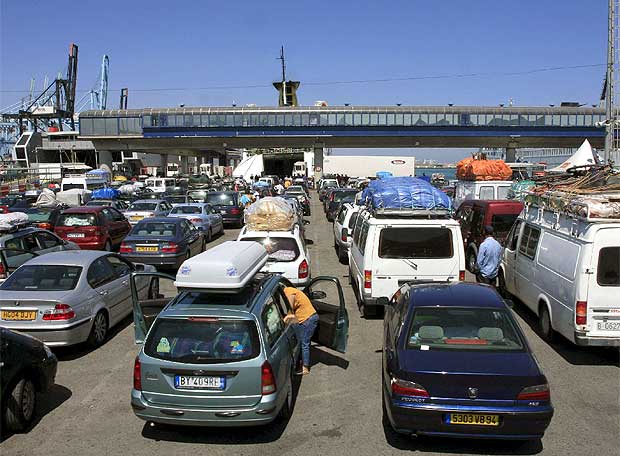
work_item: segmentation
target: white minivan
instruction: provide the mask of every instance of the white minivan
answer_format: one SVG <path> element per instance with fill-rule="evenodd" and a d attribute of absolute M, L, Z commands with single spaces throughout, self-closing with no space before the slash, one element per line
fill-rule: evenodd
<path fill-rule="evenodd" d="M 478 200 L 504 200 L 508 199 L 508 193 L 514 181 L 469 181 L 457 180 L 455 187 L 455 195 L 453 199 L 453 205 L 454 209 L 457 209 L 463 201 L 475 199 Z"/>
<path fill-rule="evenodd" d="M 506 246 L 498 277 L 500 290 L 503 294 L 515 296 L 539 316 L 540 334 L 548 341 L 552 340 L 556 332 L 578 345 L 620 346 L 620 219 L 596 219 L 580 218 L 526 204 L 525 208 L 513 226 L 506 241 Z"/>
<path fill-rule="evenodd" d="M 379 215 L 363 209 L 358 215 L 349 252 L 349 271 L 350 281 L 356 294 L 360 311 L 364 317 L 374 315 L 379 308 L 377 300 L 382 297 L 390 298 L 405 283 L 418 283 L 460 281 L 465 279 L 465 257 L 462 237 L 459 223 L 448 216 L 433 218 L 418 216 Z"/>

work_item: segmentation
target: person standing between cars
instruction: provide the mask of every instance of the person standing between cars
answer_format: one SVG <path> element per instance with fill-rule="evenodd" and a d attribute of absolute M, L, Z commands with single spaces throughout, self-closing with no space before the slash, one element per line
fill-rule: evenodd
<path fill-rule="evenodd" d="M 485 226 L 484 228 L 486 236 L 485 239 L 480 246 L 477 258 L 477 264 L 478 270 L 476 277 L 478 282 L 488 284 L 495 286 L 497 276 L 503 253 L 503 248 L 499 242 L 493 237 L 493 226 Z"/>
<path fill-rule="evenodd" d="M 294 287 L 285 287 L 284 292 L 293 310 L 294 314 L 289 314 L 284 317 L 284 323 L 296 323 L 296 331 L 301 342 L 301 347 L 303 367 L 299 374 L 305 375 L 310 373 L 310 343 L 313 335 L 318 323 L 318 315 L 310 300 L 304 292 Z"/>

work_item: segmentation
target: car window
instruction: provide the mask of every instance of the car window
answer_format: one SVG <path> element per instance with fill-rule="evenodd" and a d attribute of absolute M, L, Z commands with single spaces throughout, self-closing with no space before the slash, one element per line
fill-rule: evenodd
<path fill-rule="evenodd" d="M 273 298 L 278 306 L 282 315 L 286 315 L 287 314 L 292 313 L 292 309 L 288 300 L 283 292 L 283 286 L 277 287 L 275 291 L 274 289 Z"/>
<path fill-rule="evenodd" d="M 110 210 L 106 208 L 101 210 L 101 215 L 102 213 L 103 218 L 109 222 L 113 222 L 114 221 L 114 217 Z"/>
<path fill-rule="evenodd" d="M 496 214 L 492 216 L 491 225 L 494 230 L 494 236 L 497 237 L 504 235 L 506 233 L 508 233 L 518 216 L 518 214 Z"/>
<path fill-rule="evenodd" d="M 500 186 L 498 187 L 497 188 L 497 195 L 496 199 L 501 200 L 508 199 L 508 194 L 511 187 L 507 186 Z"/>
<path fill-rule="evenodd" d="M 110 264 L 102 258 L 97 258 L 90 266 L 87 273 L 87 280 L 89 284 L 92 288 L 96 288 L 109 282 L 114 278 L 114 272 Z"/>
<path fill-rule="evenodd" d="M 356 223 L 353 232 L 353 240 L 355 244 L 355 245 L 359 246 L 360 235 L 361 231 L 361 226 L 363 221 L 363 217 L 358 216 L 356 220 Z"/>
<path fill-rule="evenodd" d="M 268 260 L 280 262 L 289 262 L 294 261 L 299 257 L 300 253 L 299 246 L 295 238 L 289 237 L 281 237 L 272 236 L 268 237 L 250 237 L 242 238 L 241 241 L 255 241 L 261 243 L 267 251 L 269 255 Z"/>
<path fill-rule="evenodd" d="M 479 195 L 479 199 L 484 200 L 493 200 L 494 198 L 494 188 L 491 186 L 481 186 L 480 188 Z"/>
<path fill-rule="evenodd" d="M 123 214 L 118 211 L 117 209 L 113 208 L 109 208 L 108 210 L 112 216 L 112 220 L 115 221 L 122 221 L 126 220 Z"/>
<path fill-rule="evenodd" d="M 61 214 L 58 220 L 57 226 L 73 227 L 86 226 L 97 226 L 97 219 L 96 214 L 92 213 L 70 213 L 66 214 Z"/>
<path fill-rule="evenodd" d="M 348 223 L 348 228 L 350 232 L 354 227 L 358 217 L 359 213 L 360 212 L 354 212 L 351 216 Z"/>
<path fill-rule="evenodd" d="M 261 314 L 261 318 L 267 337 L 267 342 L 270 347 L 273 345 L 284 331 L 285 325 L 283 318 L 284 317 L 273 298 L 273 296 L 269 296 L 265 304 Z"/>
<path fill-rule="evenodd" d="M 77 285 L 82 269 L 78 266 L 52 265 L 26 265 L 19 267 L 13 274 L 12 273 L 0 287 L 1 290 L 24 291 L 64 291 L 73 290 Z"/>
<path fill-rule="evenodd" d="M 517 246 L 517 242 L 519 237 L 519 233 L 522 222 L 521 220 L 517 220 L 513 225 L 507 239 L 506 244 L 507 248 L 511 251 L 515 251 Z"/>
<path fill-rule="evenodd" d="M 602 286 L 612 286 L 616 287 L 620 286 L 620 247 L 605 247 L 600 249 L 598 261 L 597 276 L 597 283 Z"/>
<path fill-rule="evenodd" d="M 360 237 L 360 249 L 362 253 L 365 251 L 365 248 L 369 230 L 369 223 L 366 221 L 364 221 L 362 227 Z"/>
<path fill-rule="evenodd" d="M 35 234 L 39 241 L 40 249 L 48 249 L 56 247 L 62 245 L 62 241 L 55 236 L 50 233 L 44 232 L 39 232 Z"/>
<path fill-rule="evenodd" d="M 175 223 L 165 222 L 161 222 L 141 221 L 131 230 L 131 235 L 144 236 L 175 236 L 176 234 L 177 225 Z"/>
<path fill-rule="evenodd" d="M 171 214 L 200 214 L 201 212 L 201 208 L 197 206 L 176 206 L 171 210 Z"/>
<path fill-rule="evenodd" d="M 134 203 L 130 205 L 129 210 L 132 211 L 152 211 L 156 210 L 157 204 L 155 203 L 145 202 L 142 202 L 138 203 Z"/>
<path fill-rule="evenodd" d="M 33 251 L 40 250 L 39 246 L 35 237 L 34 233 L 30 233 L 19 237 L 19 241 L 21 246 L 17 247 L 28 251 Z"/>
<path fill-rule="evenodd" d="M 184 236 L 188 236 L 191 230 L 191 229 L 189 225 L 189 222 L 183 221 L 181 224 L 181 229 Z"/>
<path fill-rule="evenodd" d="M 341 206 L 337 217 L 337 220 L 340 225 L 342 225 L 345 219 L 346 215 L 347 209 L 345 206 Z"/>
<path fill-rule="evenodd" d="M 392 259 L 411 258 L 424 258 L 428 259 L 441 258 L 453 258 L 453 250 L 452 233 L 449 228 L 435 227 L 401 227 L 397 228 L 382 228 L 379 240 L 379 257 Z"/>
<path fill-rule="evenodd" d="M 538 242 L 540 235 L 540 229 L 531 226 L 526 224 L 524 228 L 523 233 L 521 237 L 521 241 L 519 245 L 519 252 L 528 258 L 533 259 L 535 255 Z"/>
<path fill-rule="evenodd" d="M 116 277 L 122 277 L 127 275 L 131 272 L 131 268 L 128 263 L 119 258 L 115 256 L 109 255 L 111 256 L 106 257 L 107 262 L 109 263 L 113 270 Z"/>

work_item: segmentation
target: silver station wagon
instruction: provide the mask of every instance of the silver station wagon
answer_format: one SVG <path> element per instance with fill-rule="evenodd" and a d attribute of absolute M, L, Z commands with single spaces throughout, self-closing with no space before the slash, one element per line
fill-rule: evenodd
<path fill-rule="evenodd" d="M 292 412 L 294 403 L 293 378 L 300 356 L 300 344 L 293 325 L 284 323 L 283 317 L 292 311 L 282 289 L 291 285 L 282 275 L 258 273 L 267 260 L 267 252 L 258 242 L 226 242 L 184 262 L 175 278 L 161 274 L 132 273 L 136 342 L 144 344 L 135 361 L 131 405 L 137 417 L 150 422 L 202 426 L 249 426 L 267 424 L 279 417 L 288 418 Z M 317 277 L 305 289 L 319 315 L 319 322 L 315 337 L 318 343 L 342 352 L 346 351 L 348 320 L 342 290 L 337 279 L 332 277 Z M 145 276 L 159 278 L 159 292 L 156 299 L 139 300 L 134 280 Z M 177 295 L 168 302 L 165 292 Z"/>

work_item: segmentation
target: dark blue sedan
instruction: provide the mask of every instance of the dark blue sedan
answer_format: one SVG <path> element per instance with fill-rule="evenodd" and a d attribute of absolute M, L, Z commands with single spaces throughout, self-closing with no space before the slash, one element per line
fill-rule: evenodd
<path fill-rule="evenodd" d="M 177 269 L 188 258 L 204 251 L 206 242 L 202 231 L 198 229 L 187 220 L 183 218 L 163 217 L 145 218 L 137 223 L 123 241 L 120 247 L 119 252 L 122 256 L 133 262 Z"/>
<path fill-rule="evenodd" d="M 549 386 L 510 310 L 494 288 L 484 285 L 464 283 L 447 284 L 403 285 L 385 306 L 382 390 L 384 413 L 395 431 L 406 434 L 459 437 L 537 440 L 542 437 L 553 415 Z"/>

